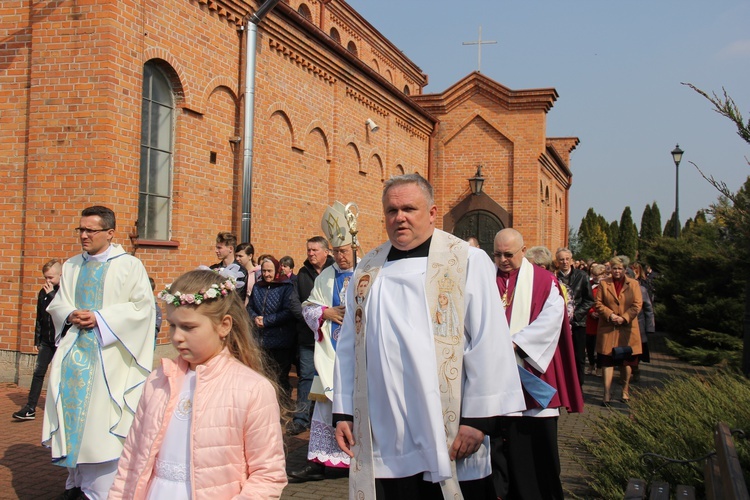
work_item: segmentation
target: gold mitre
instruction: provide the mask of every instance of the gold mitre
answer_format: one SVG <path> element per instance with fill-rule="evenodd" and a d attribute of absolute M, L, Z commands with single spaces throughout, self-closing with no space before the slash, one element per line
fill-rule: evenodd
<path fill-rule="evenodd" d="M 321 223 L 321 228 L 326 237 L 329 241 L 332 247 L 341 247 L 352 243 L 352 237 L 349 231 L 349 226 L 347 222 L 345 205 L 336 200 L 332 206 L 325 209 Z"/>

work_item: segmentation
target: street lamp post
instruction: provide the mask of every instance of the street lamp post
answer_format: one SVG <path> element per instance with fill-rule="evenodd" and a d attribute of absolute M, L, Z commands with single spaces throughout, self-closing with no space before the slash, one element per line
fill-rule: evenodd
<path fill-rule="evenodd" d="M 684 151 L 680 149 L 679 144 L 677 144 L 674 150 L 671 151 L 676 170 L 675 197 L 675 209 L 674 232 L 674 237 L 677 239 L 679 236 L 679 171 L 679 165 L 681 161 Z"/>

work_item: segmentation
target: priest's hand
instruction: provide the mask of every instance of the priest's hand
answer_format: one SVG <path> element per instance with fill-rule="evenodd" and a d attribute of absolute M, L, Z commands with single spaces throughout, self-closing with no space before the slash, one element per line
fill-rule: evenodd
<path fill-rule="evenodd" d="M 350 448 L 355 444 L 352 432 L 353 430 L 353 422 L 349 421 L 339 421 L 336 427 L 335 434 L 336 440 L 341 450 L 346 453 L 349 457 L 353 457 L 354 455 Z"/>
<path fill-rule="evenodd" d="M 76 326 L 81 330 L 89 329 L 94 328 L 97 324 L 95 315 L 92 311 L 86 310 L 75 310 L 68 316 L 68 322 Z"/>
<path fill-rule="evenodd" d="M 457 460 L 465 458 L 478 451 L 484 439 L 484 433 L 476 428 L 466 425 L 460 425 L 457 435 L 450 449 L 450 456 L 451 460 Z"/>
<path fill-rule="evenodd" d="M 323 312 L 322 316 L 324 320 L 329 320 L 333 322 L 338 324 L 342 324 L 345 312 L 345 306 L 341 305 L 342 306 L 331 307 L 327 307 Z"/>

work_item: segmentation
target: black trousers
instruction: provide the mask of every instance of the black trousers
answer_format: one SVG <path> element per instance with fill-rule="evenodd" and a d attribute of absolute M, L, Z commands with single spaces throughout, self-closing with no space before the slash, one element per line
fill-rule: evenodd
<path fill-rule="evenodd" d="M 289 378 L 289 374 L 295 353 L 295 348 L 278 348 L 276 349 L 268 349 L 267 351 L 271 367 L 277 379 L 277 382 L 283 391 L 287 399 L 291 400 L 291 387 Z"/>
<path fill-rule="evenodd" d="M 39 397 L 42 389 L 45 376 L 49 365 L 56 351 L 56 347 L 47 345 L 43 343 L 39 347 L 36 363 L 29 392 L 27 405 L 33 409 L 37 406 Z"/>
<path fill-rule="evenodd" d="M 491 438 L 492 476 L 497 496 L 503 500 L 563 500 L 563 493 L 560 478 L 560 465 L 557 438 L 557 417 L 536 418 L 532 417 L 499 417 L 499 433 Z"/>
<path fill-rule="evenodd" d="M 596 343 L 597 335 L 592 335 L 586 334 L 586 352 L 589 363 L 593 367 L 596 363 Z"/>
<path fill-rule="evenodd" d="M 582 386 L 584 382 L 585 365 L 586 359 L 585 354 L 586 338 L 587 336 L 585 326 L 572 326 L 572 336 L 574 353 L 576 365 L 576 369 L 580 385 Z"/>
<path fill-rule="evenodd" d="M 389 479 L 376 479 L 376 499 L 381 500 L 442 500 L 443 496 L 440 484 L 425 481 L 421 473 L 410 477 Z M 483 479 L 458 482 L 465 500 L 496 500 L 497 496 L 494 489 L 491 475 Z"/>

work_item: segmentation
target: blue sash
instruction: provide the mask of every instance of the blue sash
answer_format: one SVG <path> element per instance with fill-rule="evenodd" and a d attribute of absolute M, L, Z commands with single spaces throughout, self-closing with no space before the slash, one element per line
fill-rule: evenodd
<path fill-rule="evenodd" d="M 332 301 L 332 307 L 337 307 L 345 303 L 346 292 L 353 273 L 353 268 L 345 271 L 335 271 L 334 287 Z M 334 349 L 336 349 L 337 343 L 342 325 L 332 323 L 331 328 L 331 342 Z"/>
<path fill-rule="evenodd" d="M 93 383 L 97 368 L 100 364 L 98 343 L 94 329 L 79 330 L 77 338 L 63 360 L 61 366 L 61 378 L 60 397 L 63 415 L 62 423 L 65 427 L 65 431 L 67 455 L 56 462 L 55 465 L 73 468 L 77 466 L 77 458 L 81 445 Z M 94 311 L 101 309 L 103 301 L 104 282 L 110 262 L 98 262 L 90 259 L 83 263 L 76 283 L 75 302 L 76 308 Z"/>

